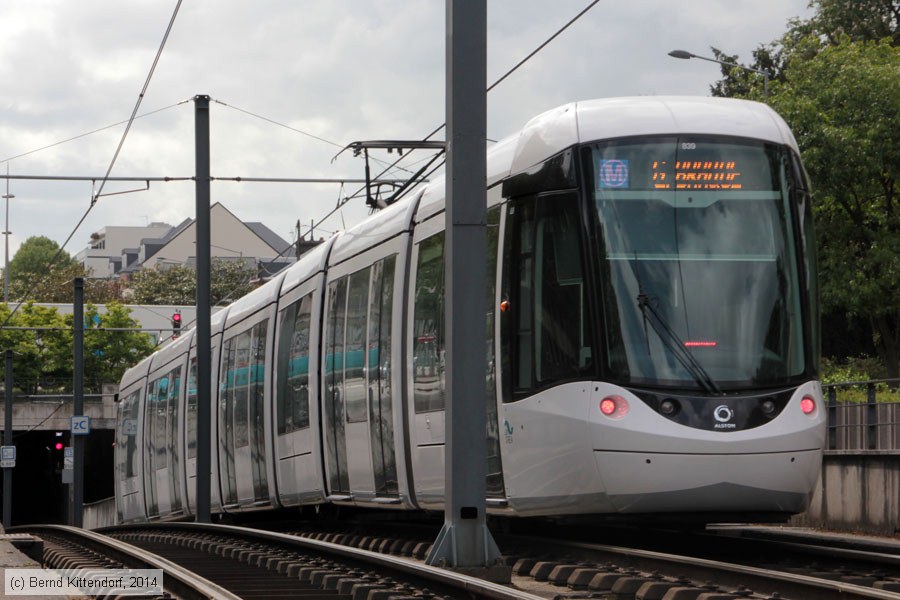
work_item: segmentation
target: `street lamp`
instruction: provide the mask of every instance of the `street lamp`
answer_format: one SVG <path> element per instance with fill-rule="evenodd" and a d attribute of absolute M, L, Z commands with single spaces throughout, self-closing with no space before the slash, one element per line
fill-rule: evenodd
<path fill-rule="evenodd" d="M 707 57 L 700 56 L 684 50 L 673 50 L 668 53 L 669 56 L 680 59 L 688 59 L 695 58 L 732 67 L 737 67 L 749 71 L 761 74 L 764 76 L 764 94 L 767 101 L 768 96 L 768 88 L 769 72 L 764 70 L 748 67 L 738 64 Z"/>

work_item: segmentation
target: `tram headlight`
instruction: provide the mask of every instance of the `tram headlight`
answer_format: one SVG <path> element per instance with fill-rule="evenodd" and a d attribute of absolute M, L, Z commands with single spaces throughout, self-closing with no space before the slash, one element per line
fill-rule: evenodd
<path fill-rule="evenodd" d="M 613 419 L 621 419 L 629 412 L 629 405 L 626 399 L 618 395 L 611 395 L 605 397 L 601 400 L 599 405 L 601 413 L 607 417 Z"/>
<path fill-rule="evenodd" d="M 800 404 L 801 411 L 805 414 L 808 415 L 812 414 L 816 409 L 816 402 L 814 398 L 810 395 L 806 395 L 801 399 Z"/>
<path fill-rule="evenodd" d="M 678 412 L 679 408 L 679 404 L 676 400 L 669 398 L 665 398 L 659 405 L 659 412 L 663 415 L 669 417 L 674 415 Z"/>
<path fill-rule="evenodd" d="M 770 399 L 765 399 L 760 405 L 763 415 L 767 418 L 771 418 L 775 415 L 777 408 L 775 403 Z"/>

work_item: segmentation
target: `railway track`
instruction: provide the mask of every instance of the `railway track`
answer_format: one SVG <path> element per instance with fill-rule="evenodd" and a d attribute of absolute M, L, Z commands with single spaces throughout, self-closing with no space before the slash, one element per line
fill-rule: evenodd
<path fill-rule="evenodd" d="M 599 530 L 559 528 L 553 538 L 547 531 L 535 536 L 495 535 L 513 572 L 512 582 L 519 587 L 547 597 L 583 598 L 614 598 L 618 600 L 684 599 L 717 600 L 729 598 L 787 598 L 817 600 L 859 598 L 900 599 L 900 543 L 887 540 L 866 540 L 790 530 L 725 527 L 700 533 L 639 529 L 605 529 Z M 409 535 L 399 539 L 391 535 L 356 531 L 332 532 L 294 530 L 293 534 L 406 555 L 422 560 L 427 554 L 430 535 L 409 527 Z M 577 537 L 616 540 L 617 545 L 579 541 Z"/>
<path fill-rule="evenodd" d="M 503 535 L 497 537 L 512 573 L 511 586 L 500 586 L 423 565 L 434 533 L 422 528 L 389 529 L 343 523 L 344 531 L 323 531 L 320 526 L 277 532 L 226 526 L 187 524 L 156 524 L 106 530 L 109 535 L 171 564 L 190 568 L 192 576 L 241 598 L 324 597 L 406 600 L 429 598 L 486 598 L 648 600 L 727 600 L 744 598 L 800 600 L 863 599 L 900 600 L 900 544 L 872 541 L 861 543 L 816 535 L 743 528 L 726 528 L 702 534 L 660 531 L 644 534 L 619 530 L 604 537 L 632 539 L 627 546 L 546 537 Z M 30 533 L 54 540 L 60 528 L 27 528 Z M 175 597 L 227 597 L 168 591 Z M 168 567 L 164 567 L 168 584 L 170 572 Z"/>
<path fill-rule="evenodd" d="M 82 572 L 95 569 L 161 569 L 164 574 L 162 587 L 164 594 L 154 597 L 192 599 L 240 600 L 239 596 L 234 595 L 226 589 L 198 576 L 187 568 L 181 565 L 109 537 L 86 530 L 66 526 L 43 525 L 13 528 L 17 531 L 26 531 L 40 538 L 43 543 L 43 556 L 41 563 L 44 568 Z"/>
<path fill-rule="evenodd" d="M 91 539 L 113 538 L 107 547 L 130 548 L 146 557 L 157 556 L 169 583 L 169 569 L 189 570 L 192 577 L 211 586 L 206 592 L 170 591 L 170 595 L 181 598 L 284 598 L 368 600 L 434 600 L 464 598 L 504 600 L 541 600 L 541 596 L 396 557 L 280 533 L 228 526 L 186 523 L 110 528 L 102 535 L 70 528 L 44 527 L 27 527 L 29 533 L 52 540 L 46 556 L 55 556 L 57 547 L 66 547 L 64 564 L 88 564 L 88 555 L 92 555 L 91 568 L 114 568 L 101 549 L 71 550 L 67 548 L 87 545 L 71 540 L 82 534 Z"/>
<path fill-rule="evenodd" d="M 865 599 L 900 599 L 900 578 L 885 572 L 863 567 L 834 566 L 798 558 L 808 550 L 794 546 L 795 557 L 783 561 L 779 552 L 757 566 L 735 562 L 625 547 L 543 538 L 518 538 L 511 547 L 519 556 L 514 565 L 514 574 L 546 581 L 575 590 L 605 594 L 610 598 L 646 600 L 650 598 L 698 598 L 702 600 L 719 600 L 743 598 L 790 598 L 798 600 Z M 855 555 L 855 561 L 867 561 L 871 558 L 860 553 Z M 678 590 L 667 597 L 668 590 Z"/>

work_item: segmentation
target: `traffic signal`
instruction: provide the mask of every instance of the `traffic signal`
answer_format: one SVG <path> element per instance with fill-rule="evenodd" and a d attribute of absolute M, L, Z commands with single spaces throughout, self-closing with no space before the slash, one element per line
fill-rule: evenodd
<path fill-rule="evenodd" d="M 182 322 L 182 317 L 180 312 L 176 312 L 171 316 L 171 321 L 173 332 L 173 337 L 177 337 L 180 333 Z"/>

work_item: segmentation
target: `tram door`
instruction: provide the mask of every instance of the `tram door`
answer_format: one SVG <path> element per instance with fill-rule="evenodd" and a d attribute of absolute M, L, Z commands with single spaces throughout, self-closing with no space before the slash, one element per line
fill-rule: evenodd
<path fill-rule="evenodd" d="M 331 496 L 349 496 L 350 491 L 347 458 L 345 419 L 346 408 L 344 378 L 344 354 L 347 293 L 347 278 L 343 278 L 330 284 L 328 290 L 328 322 L 325 333 L 324 382 L 324 417 L 326 465 L 328 492 Z"/>
<path fill-rule="evenodd" d="M 319 345 L 313 323 L 318 323 L 319 311 L 313 312 L 313 291 L 295 299 L 280 311 L 279 318 L 275 395 L 276 399 L 276 476 L 279 499 L 284 506 L 307 502 L 321 501 L 322 487 L 320 482 L 321 458 L 317 452 L 313 452 L 314 446 L 318 446 L 317 427 L 311 427 L 311 423 L 319 423 L 318 414 L 311 402 L 317 397 L 310 391 L 316 389 L 317 383 L 311 372 L 316 362 L 314 356 Z"/>
<path fill-rule="evenodd" d="M 393 306 L 396 260 L 396 256 L 391 256 L 373 265 L 369 298 L 367 349 L 367 395 L 369 414 L 368 421 L 376 498 L 398 498 L 399 492 L 395 448 L 393 408 L 392 373 L 391 355 L 392 351 Z"/>
<path fill-rule="evenodd" d="M 398 495 L 390 385 L 391 311 L 396 258 L 392 256 L 331 283 L 329 287 L 329 309 L 325 337 L 325 397 L 324 408 L 326 428 L 325 438 L 329 494 L 333 497 L 348 496 L 360 501 L 393 501 Z"/>
<path fill-rule="evenodd" d="M 415 285 L 412 303 L 413 419 L 413 441 L 417 447 L 413 457 L 417 498 L 425 505 L 443 501 L 444 491 L 445 405 L 445 343 L 444 315 L 446 310 L 444 262 L 445 235 L 443 231 L 430 232 L 439 228 L 433 219 L 420 228 L 425 237 L 417 243 Z M 499 439 L 495 354 L 496 271 L 499 230 L 499 206 L 489 210 L 487 216 L 487 259 L 485 301 L 486 387 L 486 452 L 487 464 L 486 495 L 489 500 L 505 498 Z"/>
<path fill-rule="evenodd" d="M 220 429 L 225 434 L 220 441 L 220 468 L 223 502 L 227 506 L 263 503 L 270 501 L 265 461 L 264 404 L 264 388 L 266 345 L 268 320 L 263 320 L 250 329 L 226 339 L 223 348 L 222 378 L 220 385 L 219 409 Z"/>
<path fill-rule="evenodd" d="M 115 449 L 117 510 L 119 522 L 129 522 L 145 516 L 144 500 L 141 495 L 141 454 L 138 440 L 141 418 L 141 397 L 145 380 L 141 380 L 141 387 L 127 394 L 121 402 L 118 411 Z"/>
<path fill-rule="evenodd" d="M 150 381 L 146 403 L 147 409 L 145 420 L 147 433 L 145 438 L 147 447 L 145 469 L 147 485 L 146 490 L 148 516 L 157 516 L 175 513 L 182 510 L 181 489 L 182 485 L 177 433 L 178 411 L 178 402 L 181 385 L 181 368 L 177 367 Z"/>

